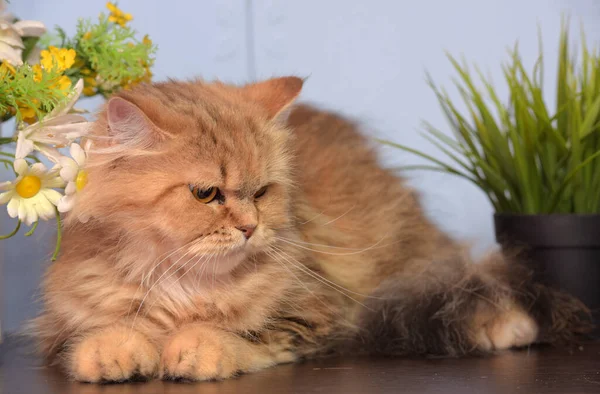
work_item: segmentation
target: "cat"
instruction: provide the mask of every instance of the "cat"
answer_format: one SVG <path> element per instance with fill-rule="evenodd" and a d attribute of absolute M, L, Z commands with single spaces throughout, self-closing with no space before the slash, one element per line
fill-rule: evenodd
<path fill-rule="evenodd" d="M 43 309 L 32 325 L 41 352 L 51 361 L 60 364 L 72 379 L 87 382 L 117 382 L 141 378 L 200 380 L 223 379 L 284 363 L 336 354 L 361 354 L 457 356 L 485 353 L 542 342 L 571 341 L 590 327 L 589 312 L 577 299 L 533 282 L 529 270 L 497 251 L 475 265 L 464 248 L 426 219 L 417 194 L 399 177 L 379 164 L 374 147 L 353 122 L 333 113 L 296 103 L 304 81 L 296 77 L 281 77 L 241 86 L 195 80 L 147 84 L 115 94 L 99 112 L 88 138 L 93 142 L 87 165 L 88 183 L 77 195 L 74 209 L 65 216 L 62 255 L 48 269 L 43 284 Z"/>

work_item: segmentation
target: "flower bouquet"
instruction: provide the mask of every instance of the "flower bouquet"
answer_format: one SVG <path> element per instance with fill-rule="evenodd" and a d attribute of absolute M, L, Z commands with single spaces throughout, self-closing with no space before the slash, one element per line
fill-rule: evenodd
<path fill-rule="evenodd" d="M 57 240 L 53 260 L 57 257 L 60 248 L 61 232 L 60 214 L 71 209 L 77 194 L 86 184 L 85 160 L 92 141 L 84 139 L 90 122 L 74 106 L 82 96 L 107 96 L 121 89 L 127 89 L 139 83 L 150 81 L 156 48 L 147 36 L 139 39 L 136 32 L 127 25 L 133 16 L 120 10 L 115 3 L 107 3 L 109 14 L 101 13 L 96 21 L 79 19 L 74 37 L 68 37 L 64 30 L 57 28 L 55 35 L 47 35 L 45 25 L 40 21 L 19 20 L 7 12 L 4 1 L 0 0 L 0 126 L 10 120 L 15 125 L 14 132 L 5 135 L 0 128 L 0 164 L 14 173 L 14 178 L 0 182 L 0 205 L 6 204 L 9 216 L 16 220 L 14 230 L 0 238 L 5 239 L 16 235 L 23 224 L 30 227 L 25 236 L 33 234 L 40 220 L 55 219 L 57 224 Z"/>

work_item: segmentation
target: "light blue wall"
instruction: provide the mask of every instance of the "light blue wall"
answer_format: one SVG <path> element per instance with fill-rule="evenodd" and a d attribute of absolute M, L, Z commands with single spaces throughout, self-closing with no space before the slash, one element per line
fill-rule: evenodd
<path fill-rule="evenodd" d="M 462 0 L 380 1 L 342 0 L 220 0 L 186 1 L 120 1 L 120 7 L 134 15 L 133 26 L 150 35 L 159 48 L 154 72 L 157 79 L 199 76 L 231 82 L 240 82 L 277 75 L 292 74 L 309 77 L 302 98 L 358 119 L 372 135 L 390 138 L 439 156 L 418 134 L 421 120 L 425 119 L 447 132 L 444 120 L 433 95 L 423 79 L 426 68 L 440 84 L 450 86 L 452 70 L 444 55 L 444 49 L 456 55 L 463 54 L 489 72 L 497 83 L 501 81 L 499 63 L 507 58 L 505 49 L 517 40 L 526 63 L 532 66 L 537 56 L 537 25 L 543 33 L 548 75 L 554 74 L 561 12 L 569 12 L 574 25 L 584 21 L 589 40 L 600 39 L 600 4 L 593 0 Z M 492 211 L 483 194 L 465 181 L 439 174 L 414 173 L 410 181 L 422 192 L 428 214 L 456 237 L 473 242 L 479 251 L 493 246 Z M 35 313 L 33 299 L 49 248 L 20 238 L 0 243 L 4 257 L 4 307 L 2 319 L 9 330 L 15 330 L 23 319 Z M 73 33 L 76 17 L 93 17 L 104 8 L 105 0 L 12 1 L 11 8 L 22 18 L 43 20 L 48 26 L 59 25 Z M 387 164 L 415 164 L 417 160 L 397 151 L 383 150 Z M 53 234 L 52 226 L 44 226 L 38 236 L 41 242 L 51 243 Z M 5 211 L 1 211 L 3 233 L 9 231 Z M 99 100 L 90 100 L 84 106 L 92 110 L 98 105 Z M 547 91 L 550 98 L 553 93 L 553 80 L 548 79 Z"/>

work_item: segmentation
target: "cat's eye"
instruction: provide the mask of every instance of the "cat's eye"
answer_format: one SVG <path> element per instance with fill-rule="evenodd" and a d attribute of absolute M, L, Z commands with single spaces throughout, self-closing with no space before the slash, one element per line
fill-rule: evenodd
<path fill-rule="evenodd" d="M 254 196 L 255 198 L 259 198 L 263 196 L 266 192 L 268 187 L 266 186 L 264 186 L 256 192 Z"/>
<path fill-rule="evenodd" d="M 190 185 L 190 190 L 195 198 L 200 202 L 207 204 L 214 200 L 218 193 L 218 188 L 213 187 L 206 189 L 201 189 L 197 186 Z"/>

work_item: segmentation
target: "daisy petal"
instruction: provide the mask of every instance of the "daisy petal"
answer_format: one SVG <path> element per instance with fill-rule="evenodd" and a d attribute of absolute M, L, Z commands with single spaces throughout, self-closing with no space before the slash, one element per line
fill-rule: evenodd
<path fill-rule="evenodd" d="M 64 102 L 60 105 L 54 108 L 48 115 L 49 118 L 56 117 L 69 113 L 73 106 L 79 98 L 83 90 L 84 84 L 81 78 L 75 85 L 72 93 L 68 100 Z"/>
<path fill-rule="evenodd" d="M 10 201 L 7 206 L 7 210 L 10 217 L 15 219 L 18 215 L 18 213 L 19 203 L 21 199 L 22 198 L 14 196 Z"/>
<path fill-rule="evenodd" d="M 23 63 L 21 57 L 22 50 L 13 48 L 12 46 L 0 41 L 0 60 L 6 61 L 14 66 L 21 66 Z"/>
<path fill-rule="evenodd" d="M 36 200 L 36 204 L 35 208 L 40 217 L 44 220 L 48 220 L 55 216 L 55 211 L 54 207 L 51 203 L 46 197 L 45 195 L 41 195 Z"/>
<path fill-rule="evenodd" d="M 24 221 L 26 225 L 31 226 L 34 222 L 38 221 L 38 214 L 36 210 L 36 202 L 31 201 L 35 199 L 22 199 L 19 209 L 19 216 L 21 216 L 21 207 L 24 207 L 25 214 Z"/>
<path fill-rule="evenodd" d="M 64 127 L 73 124 L 84 123 L 88 123 L 86 118 L 80 115 L 74 114 L 65 114 L 59 116 L 48 119 L 44 119 L 40 125 L 45 127 L 53 132 L 60 133 L 65 131 L 61 131 Z"/>
<path fill-rule="evenodd" d="M 54 177 L 46 177 L 42 182 L 44 188 L 58 188 L 63 187 L 65 186 L 65 182 L 61 177 L 57 176 L 52 176 Z"/>
<path fill-rule="evenodd" d="M 34 142 L 26 138 L 26 130 L 19 131 L 16 149 L 15 152 L 15 157 L 18 159 L 22 159 L 29 155 L 34 149 Z"/>
<path fill-rule="evenodd" d="M 73 159 L 64 156 L 59 160 L 62 167 L 60 171 L 60 175 L 66 182 L 74 181 L 77 175 L 79 168 L 77 164 Z"/>
<path fill-rule="evenodd" d="M 31 168 L 30 172 L 35 175 L 39 176 L 40 177 L 46 174 L 47 170 L 47 168 L 44 164 L 40 163 L 35 163 Z"/>
<path fill-rule="evenodd" d="M 84 145 L 83 148 L 86 153 L 86 157 L 87 155 L 87 151 L 88 153 L 91 148 L 92 144 L 92 140 L 88 139 L 85 139 Z"/>
<path fill-rule="evenodd" d="M 27 163 L 24 159 L 20 158 L 20 159 L 15 160 L 13 166 L 18 175 L 23 175 L 28 171 L 29 167 Z"/>
<path fill-rule="evenodd" d="M 35 143 L 39 144 L 52 145 L 66 145 L 71 142 L 63 135 L 55 135 L 51 133 L 47 133 L 47 129 L 43 128 L 31 134 L 28 138 Z"/>
<path fill-rule="evenodd" d="M 73 208 L 75 200 L 75 196 L 73 195 L 64 195 L 60 200 L 57 207 L 59 212 L 64 213 L 69 211 Z"/>
<path fill-rule="evenodd" d="M 42 189 L 41 192 L 53 205 L 57 205 L 62 196 L 58 191 L 51 189 Z"/>
<path fill-rule="evenodd" d="M 73 143 L 70 148 L 70 152 L 71 156 L 76 162 L 79 167 L 82 167 L 85 163 L 86 157 L 85 153 L 79 144 L 75 143 Z"/>
<path fill-rule="evenodd" d="M 1 41 L 13 47 L 16 47 L 22 49 L 24 48 L 24 43 L 23 45 L 22 39 L 18 32 L 14 29 L 8 28 L 10 29 L 4 29 L 0 38 Z"/>
<path fill-rule="evenodd" d="M 11 188 L 12 182 L 8 181 L 0 183 L 0 190 L 7 190 Z"/>
<path fill-rule="evenodd" d="M 40 145 L 35 145 L 35 148 L 45 155 L 51 162 L 55 163 L 59 163 L 60 159 L 62 156 L 57 149 L 48 146 Z"/>
<path fill-rule="evenodd" d="M 27 206 L 26 199 L 20 199 L 19 201 L 18 212 L 18 216 L 21 221 L 26 222 L 27 216 Z"/>
<path fill-rule="evenodd" d="M 69 195 L 77 193 L 76 192 L 76 183 L 74 182 L 69 182 L 66 187 L 65 190 L 65 194 Z"/>
<path fill-rule="evenodd" d="M 23 21 L 14 22 L 13 26 L 21 36 L 26 37 L 39 37 L 46 33 L 46 28 L 42 22 L 36 21 L 23 20 Z"/>
<path fill-rule="evenodd" d="M 10 200 L 14 194 L 14 191 L 11 190 L 0 194 L 0 204 L 4 204 L 10 201 Z"/>

